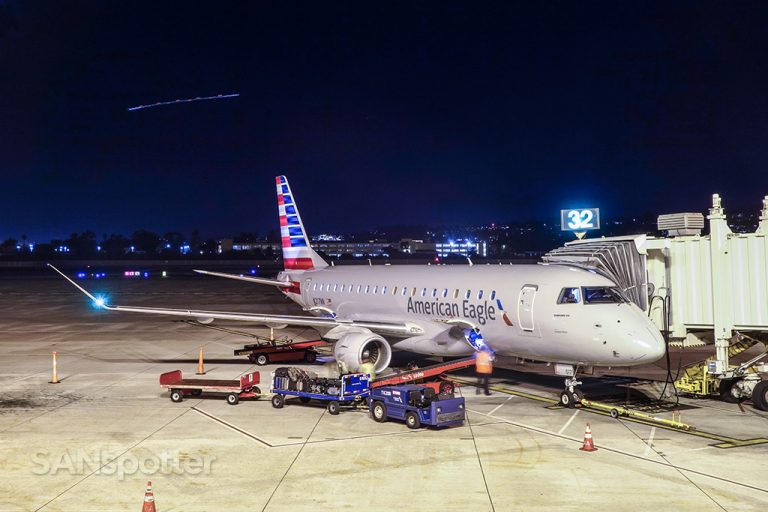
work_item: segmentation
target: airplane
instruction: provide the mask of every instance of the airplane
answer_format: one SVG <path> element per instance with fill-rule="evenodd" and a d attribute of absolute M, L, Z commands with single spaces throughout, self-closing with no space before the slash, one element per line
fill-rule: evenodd
<path fill-rule="evenodd" d="M 273 327 L 306 326 L 315 328 L 325 340 L 334 342 L 333 356 L 353 372 L 368 358 L 378 374 L 389 366 L 393 349 L 434 356 L 467 356 L 487 347 L 497 354 L 555 364 L 555 374 L 566 377 L 560 403 L 571 407 L 583 397 L 576 374 L 580 369 L 598 366 L 622 367 L 653 363 L 665 355 L 666 347 L 662 335 L 647 316 L 609 279 L 587 270 L 561 265 L 539 264 L 513 265 L 465 265 L 331 266 L 312 249 L 287 178 L 283 175 L 275 177 L 281 230 L 284 270 L 274 279 L 197 270 L 201 274 L 274 286 L 310 314 L 306 315 L 282 315 L 110 305 L 52 267 L 103 310 L 190 317 L 206 324 L 218 320 L 248 321 Z"/>

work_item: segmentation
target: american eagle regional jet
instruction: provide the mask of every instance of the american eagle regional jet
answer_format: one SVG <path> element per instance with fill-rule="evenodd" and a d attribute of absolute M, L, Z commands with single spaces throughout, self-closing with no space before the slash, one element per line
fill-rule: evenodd
<path fill-rule="evenodd" d="M 324 339 L 335 342 L 333 355 L 351 370 L 357 369 L 365 358 L 371 358 L 378 373 L 388 367 L 393 349 L 435 356 L 468 356 L 486 344 L 498 354 L 554 363 L 556 373 L 566 377 L 561 402 L 568 406 L 582 399 L 576 374 L 579 367 L 641 365 L 656 361 L 665 354 L 665 343 L 659 331 L 640 309 L 628 300 L 615 284 L 606 278 L 586 270 L 559 265 L 484 265 L 329 266 L 311 247 L 287 178 L 278 175 L 276 184 L 283 253 L 284 269 L 275 280 L 196 270 L 200 273 L 276 287 L 310 314 L 301 316 L 123 306 L 107 304 L 55 269 L 104 310 L 190 317 L 206 323 L 215 319 L 245 321 L 276 327 L 307 326 L 317 329 Z"/>

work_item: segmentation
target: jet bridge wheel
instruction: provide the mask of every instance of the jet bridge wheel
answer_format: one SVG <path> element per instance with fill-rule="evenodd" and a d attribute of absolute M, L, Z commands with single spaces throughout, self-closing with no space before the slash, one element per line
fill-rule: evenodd
<path fill-rule="evenodd" d="M 734 386 L 740 379 L 735 378 L 733 379 L 722 379 L 719 384 L 718 390 L 721 400 L 727 403 L 735 403 L 739 400 L 733 395 L 731 391 Z"/>
<path fill-rule="evenodd" d="M 753 390 L 752 399 L 754 406 L 758 409 L 764 411 L 768 411 L 768 381 L 761 381 L 756 384 Z"/>

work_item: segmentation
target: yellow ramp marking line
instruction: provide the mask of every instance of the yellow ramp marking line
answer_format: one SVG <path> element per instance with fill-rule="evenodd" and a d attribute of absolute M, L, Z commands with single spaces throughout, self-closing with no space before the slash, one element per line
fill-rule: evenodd
<path fill-rule="evenodd" d="M 718 442 L 710 446 L 723 449 L 752 446 L 768 443 L 768 438 L 738 439 L 705 431 L 695 430 L 684 430 L 636 417 L 622 417 L 623 420 L 680 433 L 700 437 Z M 522 397 L 549 404 L 548 409 L 565 409 L 559 403 L 553 399 L 515 390 L 497 385 L 489 386 L 491 390 Z M 610 417 L 610 413 L 591 408 L 584 407 L 579 409 L 595 414 Z M 475 384 L 472 380 L 459 377 L 452 377 L 451 380 L 465 384 L 474 386 Z"/>

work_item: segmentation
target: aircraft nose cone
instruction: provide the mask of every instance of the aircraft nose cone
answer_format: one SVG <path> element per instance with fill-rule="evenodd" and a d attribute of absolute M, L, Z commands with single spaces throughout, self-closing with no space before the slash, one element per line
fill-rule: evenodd
<path fill-rule="evenodd" d="M 666 347 L 664 339 L 660 332 L 654 327 L 649 326 L 644 331 L 638 335 L 631 335 L 633 348 L 633 361 L 639 364 L 644 363 L 652 363 L 658 360 L 664 356 L 666 352 Z"/>

